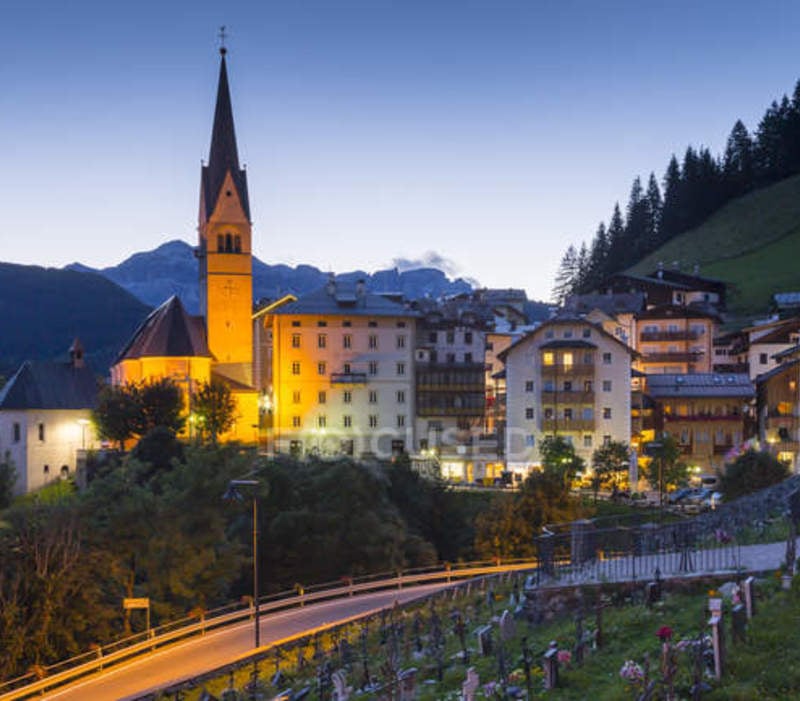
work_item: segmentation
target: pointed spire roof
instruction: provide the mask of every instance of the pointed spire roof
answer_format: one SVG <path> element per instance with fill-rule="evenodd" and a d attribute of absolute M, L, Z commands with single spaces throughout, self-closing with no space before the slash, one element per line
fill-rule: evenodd
<path fill-rule="evenodd" d="M 221 59 L 213 129 L 208 164 L 202 167 L 202 181 L 206 217 L 210 216 L 216 205 L 226 174 L 230 171 L 246 216 L 250 220 L 249 200 L 247 188 L 246 171 L 240 168 L 226 64 L 226 48 L 220 48 Z"/>

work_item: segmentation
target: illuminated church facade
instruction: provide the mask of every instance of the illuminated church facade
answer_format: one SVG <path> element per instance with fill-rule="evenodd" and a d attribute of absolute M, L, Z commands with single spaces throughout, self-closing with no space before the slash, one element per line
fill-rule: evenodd
<path fill-rule="evenodd" d="M 220 49 L 221 58 L 212 136 L 208 162 L 202 165 L 196 254 L 199 268 L 200 316 L 190 316 L 177 297 L 172 297 L 151 313 L 138 328 L 117 358 L 111 370 L 111 380 L 114 385 L 170 378 L 183 390 L 189 417 L 188 434 L 193 432 L 192 396 L 200 385 L 217 379 L 230 388 L 237 407 L 235 424 L 222 440 L 257 442 L 259 426 L 258 389 L 254 386 L 252 312 L 252 229 L 246 171 L 240 167 L 227 72 L 225 47 Z"/>

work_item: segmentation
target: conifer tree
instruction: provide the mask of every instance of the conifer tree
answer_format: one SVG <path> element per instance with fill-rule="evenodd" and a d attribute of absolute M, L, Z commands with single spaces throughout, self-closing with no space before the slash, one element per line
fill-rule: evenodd
<path fill-rule="evenodd" d="M 647 201 L 644 194 L 640 179 L 637 175 L 632 185 L 626 212 L 626 217 L 624 241 L 624 247 L 621 258 L 624 268 L 633 263 L 646 253 L 649 219 Z"/>
<path fill-rule="evenodd" d="M 754 147 L 753 142 L 747 129 L 741 120 L 737 120 L 732 129 L 727 141 L 725 152 L 723 158 L 723 178 L 726 195 L 731 198 L 738 197 L 753 188 L 754 174 Z"/>
<path fill-rule="evenodd" d="M 680 232 L 681 221 L 682 191 L 683 182 L 679 163 L 674 153 L 669 162 L 664 178 L 664 191 L 661 220 L 660 234 L 660 241 L 664 244 Z"/>
<path fill-rule="evenodd" d="M 662 201 L 660 189 L 654 173 L 650 172 L 646 196 L 648 221 L 647 226 L 647 241 L 646 252 L 652 252 L 661 244 L 660 233 L 662 206 Z"/>
<path fill-rule="evenodd" d="M 570 244 L 562 257 L 556 276 L 555 283 L 552 293 L 553 302 L 559 306 L 563 305 L 568 295 L 575 291 L 578 277 L 578 254 L 574 246 Z"/>
<path fill-rule="evenodd" d="M 625 247 L 626 247 L 624 222 L 620 210 L 619 203 L 615 203 L 614 209 L 612 215 L 607 231 L 608 243 L 608 253 L 606 265 L 604 267 L 604 277 L 610 274 L 618 272 L 624 268 L 626 257 Z"/>

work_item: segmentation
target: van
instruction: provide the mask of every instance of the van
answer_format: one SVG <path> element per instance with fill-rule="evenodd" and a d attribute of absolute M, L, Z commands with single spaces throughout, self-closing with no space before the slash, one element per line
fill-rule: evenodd
<path fill-rule="evenodd" d="M 714 474 L 701 474 L 700 477 L 700 487 L 708 489 L 712 491 L 717 491 L 720 485 L 720 481 L 718 476 Z"/>

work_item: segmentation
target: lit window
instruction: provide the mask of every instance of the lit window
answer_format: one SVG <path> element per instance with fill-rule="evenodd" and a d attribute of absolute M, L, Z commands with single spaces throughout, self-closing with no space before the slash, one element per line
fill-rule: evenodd
<path fill-rule="evenodd" d="M 573 366 L 574 362 L 573 360 L 573 356 L 572 352 L 564 352 L 562 359 L 563 364 L 566 368 Z"/>
<path fill-rule="evenodd" d="M 555 361 L 554 353 L 550 351 L 543 352 L 543 365 L 550 366 L 554 365 Z"/>

